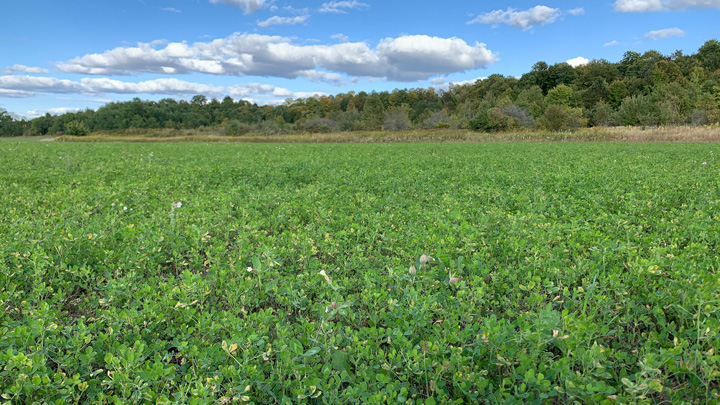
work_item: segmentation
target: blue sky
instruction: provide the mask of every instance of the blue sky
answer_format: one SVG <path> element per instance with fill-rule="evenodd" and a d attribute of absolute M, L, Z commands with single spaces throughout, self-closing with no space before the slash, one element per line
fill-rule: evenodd
<path fill-rule="evenodd" d="M 197 93 L 220 99 L 226 96 L 267 104 L 282 103 L 283 99 L 353 91 L 380 91 L 398 88 L 437 87 L 474 80 L 496 73 L 516 77 L 530 70 L 536 61 L 581 63 L 591 58 L 619 61 L 626 50 L 641 52 L 654 49 L 668 55 L 677 49 L 693 54 L 706 41 L 718 37 L 717 23 L 720 19 L 720 0 L 515 1 L 511 2 L 451 0 L 441 2 L 397 0 L 288 1 L 278 0 L 67 0 L 3 0 L 0 17 L 0 108 L 25 117 L 97 108 L 110 101 L 171 98 L 188 99 Z"/>

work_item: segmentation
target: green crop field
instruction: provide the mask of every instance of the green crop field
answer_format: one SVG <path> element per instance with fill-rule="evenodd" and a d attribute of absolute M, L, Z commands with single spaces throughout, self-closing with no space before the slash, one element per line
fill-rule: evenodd
<path fill-rule="evenodd" d="M 495 144 L 81 144 L 4 142 L 0 146 L 0 401 L 11 403 L 237 403 L 573 403 L 718 403 L 720 393 L 720 144 L 511 143 Z"/>

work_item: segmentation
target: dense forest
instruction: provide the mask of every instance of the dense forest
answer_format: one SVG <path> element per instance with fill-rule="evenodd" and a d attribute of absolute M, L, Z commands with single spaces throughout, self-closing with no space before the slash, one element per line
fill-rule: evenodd
<path fill-rule="evenodd" d="M 538 61 L 530 71 L 519 78 L 496 74 L 472 84 L 451 86 L 446 90 L 426 89 L 397 89 L 391 92 L 355 92 L 290 100 L 278 106 L 259 106 L 243 100 L 236 101 L 229 97 L 209 100 L 204 95 L 195 95 L 190 101 L 169 99 L 146 101 L 136 98 L 128 102 L 112 102 L 97 109 L 54 116 L 49 114 L 27 121 L 14 119 L 6 112 L 0 109 L 0 136 L 57 134 L 82 135 L 99 131 L 121 132 L 125 130 L 213 128 L 227 135 L 241 135 L 249 132 L 271 134 L 302 132 L 336 132 L 362 130 L 399 130 L 429 128 L 463 128 L 480 131 L 499 131 L 535 128 L 553 131 L 568 130 L 591 126 L 609 126 L 706 125 L 720 122 L 720 41 L 708 40 L 695 54 L 686 55 L 679 50 L 668 56 L 652 50 L 644 53 L 626 52 L 618 63 L 598 59 L 574 68 L 566 63 L 550 65 Z"/>

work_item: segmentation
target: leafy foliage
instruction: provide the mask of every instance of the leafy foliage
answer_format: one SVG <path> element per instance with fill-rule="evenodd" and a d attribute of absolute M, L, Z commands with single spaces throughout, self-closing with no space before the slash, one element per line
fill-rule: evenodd
<path fill-rule="evenodd" d="M 510 403 L 717 402 L 720 388 L 720 322 L 718 146 L 685 144 L 468 144 L 317 145 L 275 144 L 122 144 L 0 143 L 0 304 L 0 397 L 12 403 L 142 402 L 219 403 L 323 402 Z"/>

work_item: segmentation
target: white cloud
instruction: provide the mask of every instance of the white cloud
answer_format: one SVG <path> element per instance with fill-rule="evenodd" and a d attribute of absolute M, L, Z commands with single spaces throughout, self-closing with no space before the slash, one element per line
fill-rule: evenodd
<path fill-rule="evenodd" d="M 359 2 L 356 0 L 352 0 L 350 1 L 335 1 L 323 3 L 319 11 L 322 13 L 347 13 L 346 9 L 362 9 L 369 8 L 369 5 L 365 3 Z"/>
<path fill-rule="evenodd" d="M 580 57 L 573 58 L 566 61 L 566 63 L 567 63 L 573 67 L 577 67 L 583 65 L 589 64 L 589 60 L 586 58 L 582 57 L 578 56 Z"/>
<path fill-rule="evenodd" d="M 660 0 L 617 0 L 614 5 L 615 11 L 628 12 L 638 12 L 655 11 L 659 11 L 663 9 L 663 7 Z"/>
<path fill-rule="evenodd" d="M 0 76 L 0 90 L 9 91 L 19 91 L 34 95 L 35 92 L 66 93 L 76 93 L 82 91 L 82 87 L 79 83 L 68 80 L 63 80 L 50 77 L 41 77 L 29 76 L 11 75 L 9 76 Z"/>
<path fill-rule="evenodd" d="M 72 97 L 64 96 L 66 97 L 57 96 L 59 97 L 55 97 L 55 99 L 65 101 L 83 101 L 97 103 L 105 104 L 106 103 L 112 102 L 114 100 L 107 98 L 83 98 L 81 99 L 76 97 Z"/>
<path fill-rule="evenodd" d="M 491 24 L 495 26 L 502 24 L 506 24 L 515 27 L 520 28 L 525 31 L 539 25 L 546 25 L 555 22 L 561 15 L 560 9 L 552 8 L 543 5 L 539 5 L 527 10 L 519 11 L 511 7 L 506 10 L 496 10 L 483 14 L 479 15 L 474 19 L 468 22 L 468 24 Z"/>
<path fill-rule="evenodd" d="M 374 50 L 364 42 L 351 42 L 328 45 L 295 45 L 290 38 L 255 34 L 235 34 L 228 37 L 190 45 L 186 43 L 170 43 L 162 47 L 154 47 L 149 44 L 140 44 L 136 47 L 120 47 L 98 54 L 91 54 L 56 64 L 57 69 L 65 72 L 95 75 L 126 75 L 137 73 L 180 74 L 193 72 L 219 75 L 280 77 L 287 78 L 307 77 L 307 72 L 320 69 L 334 73 L 360 77 L 369 77 L 411 81 L 425 79 L 434 76 L 481 68 L 496 62 L 498 58 L 480 42 L 470 45 L 458 38 L 443 38 L 420 35 L 383 39 Z"/>
<path fill-rule="evenodd" d="M 163 7 L 165 8 L 160 8 L 160 10 L 170 12 L 177 13 L 181 13 L 181 10 L 171 7 Z"/>
<path fill-rule="evenodd" d="M 207 84 L 188 82 L 172 78 L 158 79 L 139 82 L 126 82 L 105 78 L 84 78 L 77 82 L 47 77 L 19 76 L 0 76 L 0 97 L 31 97 L 38 93 L 59 94 L 83 94 L 88 95 L 111 94 L 145 94 L 179 96 L 188 96 L 200 94 L 215 98 L 221 98 L 227 95 L 236 98 L 258 97 L 270 100 L 277 97 L 288 98 L 298 98 L 325 94 L 321 92 L 294 92 L 284 88 L 266 84 L 252 83 L 229 86 L 216 86 Z"/>
<path fill-rule="evenodd" d="M 20 90 L 6 89 L 0 88 L 0 97 L 7 98 L 25 98 L 32 97 L 36 95 L 36 93 L 27 91 Z"/>
<path fill-rule="evenodd" d="M 468 80 L 452 82 L 450 83 L 455 86 L 471 85 L 476 83 L 476 82 L 485 80 L 488 77 L 478 77 L 478 78 Z"/>
<path fill-rule="evenodd" d="M 37 67 L 31 67 L 19 64 L 15 64 L 15 65 L 7 67 L 2 70 L 2 74 L 12 75 L 17 73 L 36 74 L 45 74 L 50 73 L 48 69 Z"/>
<path fill-rule="evenodd" d="M 581 7 L 579 8 L 572 9 L 567 11 L 568 14 L 575 16 L 584 15 L 585 13 L 585 12 L 584 8 Z"/>
<path fill-rule="evenodd" d="M 204 94 L 208 95 L 222 93 L 221 89 L 215 86 L 184 81 L 172 78 L 168 78 L 158 79 L 140 82 L 126 82 L 105 78 L 83 78 L 80 82 L 83 92 L 87 94 L 104 94 L 108 93 L 117 94 L 153 94 L 176 95 Z"/>
<path fill-rule="evenodd" d="M 616 0 L 614 7 L 616 11 L 625 12 L 646 12 L 669 11 L 675 11 L 689 9 L 709 9 L 711 8 L 720 9 L 720 0 Z"/>
<path fill-rule="evenodd" d="M 70 112 L 77 112 L 83 109 L 80 108 L 66 107 L 59 107 L 57 108 L 52 108 L 45 110 L 30 110 L 23 114 L 21 114 L 25 117 L 30 118 L 34 118 L 42 116 L 48 113 L 52 115 L 61 115 Z"/>
<path fill-rule="evenodd" d="M 613 40 L 613 41 L 608 42 L 604 44 L 603 43 L 603 47 L 607 47 L 619 45 L 619 42 L 617 40 Z"/>
<path fill-rule="evenodd" d="M 377 48 L 378 55 L 387 62 L 387 76 L 391 79 L 405 81 L 411 81 L 425 79 L 436 75 L 470 70 L 493 63 L 500 59 L 487 48 L 485 44 L 477 43 L 473 46 L 458 38 L 447 38 L 431 37 L 424 35 L 416 35 L 414 36 L 406 36 L 393 39 L 387 38 L 381 41 Z"/>
<path fill-rule="evenodd" d="M 345 78 L 341 75 L 337 73 L 333 73 L 315 70 L 310 70 L 301 73 L 300 76 L 314 82 L 323 82 L 332 84 L 338 86 L 342 85 L 346 82 Z"/>
<path fill-rule="evenodd" d="M 263 21 L 258 22 L 258 26 L 265 28 L 274 25 L 294 25 L 303 23 L 310 17 L 306 15 L 304 16 L 288 17 L 284 17 L 274 16 L 267 19 Z"/>
<path fill-rule="evenodd" d="M 243 10 L 245 14 L 250 14 L 255 12 L 263 8 L 265 0 L 210 0 L 211 3 L 215 4 L 222 3 L 239 8 Z"/>
<path fill-rule="evenodd" d="M 310 9 L 306 7 L 304 8 L 296 8 L 292 6 L 286 6 L 282 8 L 285 12 L 292 13 L 298 15 L 307 15 L 310 13 Z"/>
<path fill-rule="evenodd" d="M 341 33 L 337 33 L 339 34 L 335 34 L 331 35 L 331 38 L 334 39 L 338 40 L 340 42 L 347 42 L 349 41 L 349 37 Z"/>
<path fill-rule="evenodd" d="M 676 28 L 666 28 L 668 29 L 657 30 L 646 33 L 645 38 L 648 39 L 655 40 L 672 37 L 684 37 L 685 33 L 682 29 Z"/>
<path fill-rule="evenodd" d="M 435 90 L 439 90 L 448 91 L 452 85 L 452 87 L 471 85 L 475 84 L 476 82 L 485 80 L 488 77 L 478 77 L 473 79 L 465 80 L 452 80 L 446 77 L 437 77 L 429 80 Z"/>

